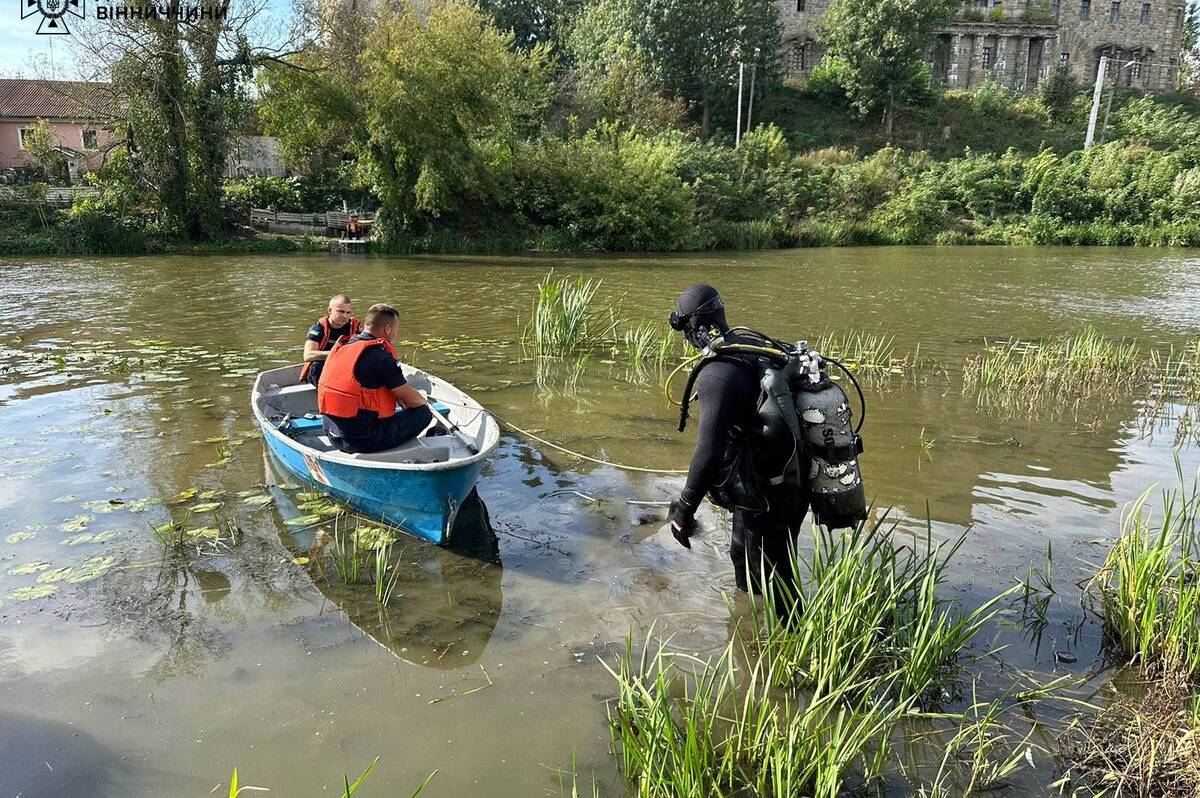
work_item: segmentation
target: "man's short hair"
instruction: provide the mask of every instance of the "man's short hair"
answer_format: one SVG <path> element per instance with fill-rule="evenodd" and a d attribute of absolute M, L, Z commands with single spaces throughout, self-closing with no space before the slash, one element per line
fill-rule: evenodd
<path fill-rule="evenodd" d="M 378 303 L 371 306 L 368 310 L 364 318 L 364 326 L 370 328 L 380 325 L 396 322 L 399 316 L 398 311 L 391 305 L 384 303 Z"/>
<path fill-rule="evenodd" d="M 351 299 L 347 295 L 343 294 L 337 294 L 330 299 L 329 304 L 332 307 L 334 304 L 339 303 L 352 304 Z"/>

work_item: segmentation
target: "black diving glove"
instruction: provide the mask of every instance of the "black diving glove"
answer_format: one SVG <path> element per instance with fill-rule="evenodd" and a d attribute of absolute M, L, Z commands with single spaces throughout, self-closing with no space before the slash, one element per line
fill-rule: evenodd
<path fill-rule="evenodd" d="M 668 517 L 673 537 L 685 548 L 691 549 L 690 538 L 696 531 L 695 508 L 680 498 L 671 501 Z"/>

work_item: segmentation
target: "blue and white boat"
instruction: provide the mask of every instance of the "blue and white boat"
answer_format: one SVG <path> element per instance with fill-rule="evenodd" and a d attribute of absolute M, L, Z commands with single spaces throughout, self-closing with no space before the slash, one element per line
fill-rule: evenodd
<path fill-rule="evenodd" d="M 405 364 L 401 364 L 407 382 L 428 396 L 436 412 L 458 427 L 460 432 L 429 436 L 424 433 L 398 448 L 367 454 L 346 454 L 335 447 L 323 431 L 316 409 L 316 388 L 301 381 L 299 364 L 266 371 L 257 377 L 252 393 L 252 408 L 269 451 L 293 476 L 357 511 L 437 544 L 449 544 L 455 516 L 475 485 L 485 460 L 498 444 L 499 430 L 494 418 L 470 396 L 441 379 Z M 435 418 L 430 427 L 442 424 Z"/>

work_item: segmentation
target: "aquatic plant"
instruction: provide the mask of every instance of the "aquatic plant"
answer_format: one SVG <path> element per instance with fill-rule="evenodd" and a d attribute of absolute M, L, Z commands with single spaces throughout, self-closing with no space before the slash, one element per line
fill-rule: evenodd
<path fill-rule="evenodd" d="M 1088 325 L 1078 333 L 1038 342 L 1015 339 L 1007 343 L 987 346 L 981 354 L 967 360 L 963 368 L 963 389 L 977 393 L 981 402 L 1003 409 L 1027 412 L 1041 404 L 1094 397 L 1110 399 L 1145 394 L 1157 368 L 1163 366 L 1141 351 L 1135 341 L 1107 338 Z"/>
<path fill-rule="evenodd" d="M 391 556 L 394 542 L 390 541 L 374 548 L 374 572 L 373 577 L 375 598 L 382 607 L 389 604 L 395 590 L 399 577 L 400 571 L 391 564 Z"/>
<path fill-rule="evenodd" d="M 921 454 L 930 462 L 932 462 L 932 451 L 935 445 L 936 439 L 926 436 L 926 431 L 923 426 L 920 432 L 918 441 Z"/>
<path fill-rule="evenodd" d="M 895 527 L 880 519 L 843 532 L 814 528 L 814 552 L 807 558 L 793 556 L 803 595 L 792 597 L 784 586 L 768 578 L 765 596 L 752 600 L 753 638 L 740 652 L 736 637 L 718 659 L 706 661 L 647 643 L 636 657 L 630 637 L 624 657 L 611 670 L 619 694 L 610 709 L 611 732 L 625 772 L 639 798 L 728 794 L 837 796 L 852 773 L 868 783 L 884 773 L 892 731 L 923 704 L 938 702 L 941 687 L 955 677 L 958 653 L 992 620 L 1015 587 L 967 613 L 938 595 L 948 564 L 964 540 L 934 546 L 930 528 L 922 545 L 894 546 Z M 1009 760 L 995 766 L 991 743 L 977 763 L 980 775 L 1005 773 Z"/>
<path fill-rule="evenodd" d="M 354 534 L 345 529 L 345 525 L 339 519 L 335 521 L 333 539 L 330 548 L 330 552 L 335 570 L 340 581 L 344 584 L 352 585 L 360 583 L 360 562 L 359 551 Z"/>
<path fill-rule="evenodd" d="M 950 562 L 965 540 L 965 533 L 953 542 L 933 544 L 931 525 L 927 526 L 925 539 L 896 547 L 894 540 L 896 525 L 887 523 L 886 515 L 841 532 L 813 525 L 813 552 L 807 557 L 794 556 L 793 566 L 801 584 L 801 597 L 788 596 L 783 586 L 770 582 L 765 600 L 752 602 L 761 631 L 757 643 L 760 655 L 771 660 L 782 684 L 803 688 L 819 695 L 866 680 L 872 692 L 884 692 L 899 701 L 923 703 L 947 680 L 955 676 L 957 655 L 999 611 L 1001 603 L 1018 589 L 1014 586 L 969 612 L 959 611 L 956 604 L 938 595 Z"/>
<path fill-rule="evenodd" d="M 633 653 L 632 637 L 627 639 L 626 653 L 613 668 L 606 665 L 618 684 L 618 696 L 609 709 L 612 737 L 626 775 L 638 798 L 668 798 L 741 793 L 763 795 L 811 795 L 817 798 L 835 798 L 850 770 L 857 767 L 866 782 L 880 775 L 885 760 L 887 728 L 902 714 L 903 707 L 877 702 L 843 702 L 854 685 L 840 685 L 833 691 L 806 701 L 778 700 L 771 686 L 778 680 L 768 659 L 753 661 L 738 685 L 734 640 L 716 660 L 703 662 L 690 655 L 668 651 L 665 644 L 644 647 L 640 658 Z"/>
<path fill-rule="evenodd" d="M 538 284 L 538 294 L 535 299 L 530 318 L 524 330 L 523 340 L 540 357 L 561 357 L 591 348 L 611 338 L 620 320 L 614 312 L 602 313 L 591 306 L 602 281 L 582 278 L 556 277 L 552 269 Z"/>
<path fill-rule="evenodd" d="M 1195 525 L 1199 503 L 1196 482 L 1189 491 L 1170 491 L 1163 494 L 1161 518 L 1156 519 L 1145 506 L 1154 488 L 1145 491 L 1123 511 L 1120 536 L 1087 589 L 1099 596 L 1101 620 L 1108 645 L 1143 668 L 1159 666 L 1193 676 L 1200 674 L 1200 581 L 1195 577 L 1200 569 L 1200 536 Z"/>

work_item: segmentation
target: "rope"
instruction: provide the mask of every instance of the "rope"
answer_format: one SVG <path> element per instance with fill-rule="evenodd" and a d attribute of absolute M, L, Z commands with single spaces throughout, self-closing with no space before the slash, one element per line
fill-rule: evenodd
<path fill-rule="evenodd" d="M 554 443 L 516 425 L 492 412 L 488 411 L 491 416 L 499 422 L 521 435 L 531 439 L 543 445 L 579 459 L 596 464 L 607 466 L 626 471 L 664 475 L 686 475 L 688 470 L 655 469 L 628 465 L 612 461 L 600 459 L 583 454 Z M 436 397 L 430 397 L 437 401 L 450 405 L 470 409 L 478 408 Z"/>

